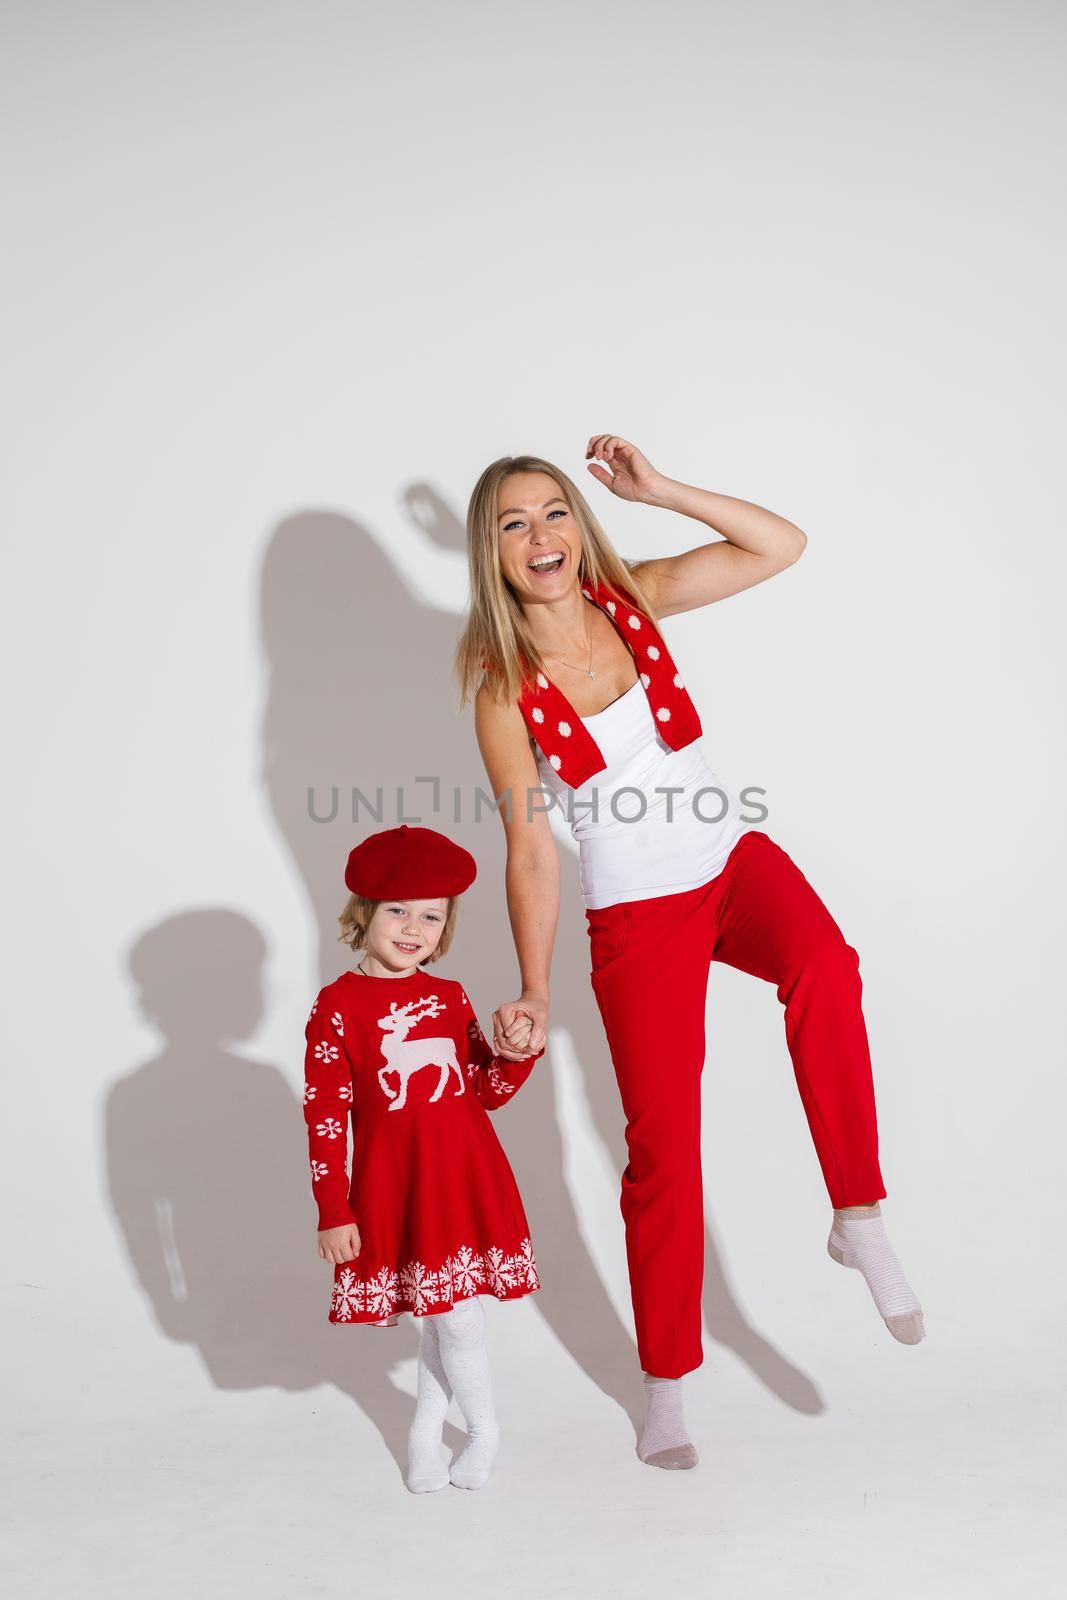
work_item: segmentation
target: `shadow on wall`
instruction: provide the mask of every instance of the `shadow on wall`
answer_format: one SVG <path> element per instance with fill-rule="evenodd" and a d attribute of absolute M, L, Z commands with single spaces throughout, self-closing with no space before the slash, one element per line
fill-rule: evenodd
<path fill-rule="evenodd" d="M 325 1323 L 326 1271 L 308 1247 L 313 1221 L 301 1109 L 281 1073 L 231 1054 L 227 1042 L 252 1036 L 261 1014 L 262 938 L 253 926 L 234 912 L 203 910 L 165 921 L 138 942 L 131 963 L 146 1013 L 168 1041 L 162 1054 L 119 1083 L 109 1101 L 107 1143 L 112 1196 L 136 1269 L 165 1334 L 197 1344 L 214 1383 L 231 1389 L 270 1383 L 293 1389 L 329 1380 L 357 1400 L 399 1461 L 412 1403 L 390 1383 L 389 1368 L 416 1348 L 408 1317 L 395 1330 L 335 1328 Z M 407 589 L 385 550 L 359 524 L 336 514 L 310 512 L 283 521 L 274 534 L 264 565 L 262 605 L 269 683 L 263 735 L 264 779 L 275 819 L 304 885 L 319 931 L 318 981 L 326 983 L 354 962 L 336 938 L 347 852 L 360 837 L 403 820 L 440 828 L 476 855 L 479 878 L 463 898 L 455 941 L 440 970 L 463 981 L 486 1029 L 495 1005 L 514 996 L 517 976 L 504 895 L 504 829 L 490 810 L 474 822 L 473 793 L 487 787 L 469 706 L 460 714 L 450 666 L 462 619 L 423 604 Z M 564 1175 L 563 1152 L 547 1055 L 515 1103 L 493 1123 L 513 1163 L 531 1222 L 544 1286 L 532 1302 L 591 1380 L 635 1421 L 641 1394 L 635 1349 L 583 1243 Z M 589 984 L 588 943 L 577 877 L 563 862 L 561 911 L 553 963 L 553 1024 L 570 1033 L 598 1133 L 621 1173 L 625 1158 L 618 1092 Z M 787 1405 L 810 1415 L 823 1409 L 816 1386 L 747 1323 L 709 1231 L 706 1250 L 705 1315 L 709 1330 Z M 419 487 L 407 495 L 412 520 L 436 561 L 444 551 L 465 565 L 463 528 L 431 491 Z M 350 812 L 353 787 L 384 804 L 381 818 Z M 332 788 L 340 792 L 334 820 L 314 822 L 307 804 L 313 786 L 320 816 L 328 816 Z M 254 1243 L 240 1260 L 237 1239 L 270 1242 L 270 1255 Z M 440 810 L 434 804 L 427 776 L 440 779 Z M 302 1061 L 302 1031 L 292 1042 Z"/>
<path fill-rule="evenodd" d="M 330 1381 L 352 1397 L 379 1429 L 398 1463 L 410 1420 L 410 1400 L 389 1381 L 389 1368 L 410 1351 L 388 1343 L 383 1330 L 371 1329 L 357 1360 L 343 1330 L 327 1324 L 330 1269 L 316 1257 L 301 1142 L 304 1126 L 300 1102 L 278 1068 L 243 1058 L 235 1046 L 256 1033 L 262 1021 L 265 941 L 253 923 L 234 911 L 204 908 L 169 918 L 142 935 L 131 953 L 130 968 L 144 1018 L 162 1035 L 163 1049 L 116 1084 L 107 1100 L 105 1126 L 110 1195 L 133 1265 L 166 1337 L 196 1347 L 212 1382 L 221 1390 L 274 1386 L 295 1391 Z"/>

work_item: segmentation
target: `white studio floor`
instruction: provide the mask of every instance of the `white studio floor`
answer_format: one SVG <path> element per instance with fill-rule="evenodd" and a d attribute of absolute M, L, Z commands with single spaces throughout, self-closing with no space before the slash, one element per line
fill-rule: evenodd
<path fill-rule="evenodd" d="M 58 1348 L 47 1366 L 58 1374 L 54 1392 L 26 1394 L 16 1473 L 7 1493 L 12 1596 L 246 1596 L 261 1600 L 385 1593 L 397 1597 L 490 1592 L 499 1596 L 651 1596 L 710 1592 L 753 1597 L 899 1597 L 1052 1596 L 1063 1558 L 1063 1417 L 1049 1381 L 1059 1354 L 995 1336 L 995 1360 L 981 1326 L 937 1323 L 920 1348 L 897 1347 L 869 1308 L 857 1280 L 838 1283 L 828 1269 L 825 1310 L 836 1326 L 820 1325 L 809 1301 L 794 1326 L 776 1328 L 777 1347 L 816 1383 L 825 1409 L 812 1416 L 786 1403 L 738 1357 L 708 1339 L 705 1366 L 687 1380 L 687 1407 L 702 1463 L 691 1473 L 655 1472 L 636 1461 L 629 1418 L 563 1350 L 530 1302 L 488 1308 L 504 1446 L 491 1485 L 484 1491 L 410 1496 L 379 1428 L 332 1383 L 297 1391 L 216 1389 L 194 1351 L 161 1341 L 143 1345 L 143 1367 L 97 1349 L 80 1380 Z M 406 1317 L 397 1330 L 327 1329 L 358 1358 L 363 1339 L 397 1338 L 393 1445 L 409 1409 L 414 1335 Z M 158 1363 L 170 1366 L 165 1401 L 144 1409 L 138 1395 L 160 1392 Z"/>

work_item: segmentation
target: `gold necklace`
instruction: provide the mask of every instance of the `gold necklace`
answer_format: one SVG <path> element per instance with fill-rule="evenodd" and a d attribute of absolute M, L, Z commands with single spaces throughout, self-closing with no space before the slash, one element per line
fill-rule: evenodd
<path fill-rule="evenodd" d="M 593 681 L 596 677 L 596 673 L 592 668 L 593 647 L 592 642 L 592 625 L 590 616 L 588 620 L 589 652 L 589 666 L 585 669 L 578 668 L 568 662 L 549 652 L 543 650 L 541 653 L 551 659 L 559 661 L 571 670 L 578 671 L 584 671 L 586 676 Z"/>

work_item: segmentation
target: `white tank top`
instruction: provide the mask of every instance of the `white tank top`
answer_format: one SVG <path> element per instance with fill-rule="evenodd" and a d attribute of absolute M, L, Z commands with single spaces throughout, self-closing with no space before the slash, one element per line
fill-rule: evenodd
<path fill-rule="evenodd" d="M 606 767 L 572 790 L 534 745 L 542 786 L 560 797 L 553 809 L 565 817 L 579 848 L 579 871 L 583 900 L 588 909 L 686 891 L 717 877 L 737 840 L 754 824 L 741 819 L 739 801 L 721 784 L 704 760 L 699 738 L 676 752 L 661 738 L 640 680 L 602 711 L 581 719 L 602 752 Z M 592 807 L 595 792 L 599 806 L 595 819 Z"/>

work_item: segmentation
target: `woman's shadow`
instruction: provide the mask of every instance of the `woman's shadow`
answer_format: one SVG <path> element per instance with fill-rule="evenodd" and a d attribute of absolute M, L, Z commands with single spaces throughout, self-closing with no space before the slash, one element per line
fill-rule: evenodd
<path fill-rule="evenodd" d="M 326 983 L 351 962 L 336 941 L 336 919 L 344 898 L 342 867 L 351 844 L 367 833 L 405 820 L 439 828 L 473 851 L 479 876 L 463 901 L 456 942 L 441 969 L 466 980 L 485 1026 L 495 1005 L 516 993 L 517 975 L 504 895 L 504 837 L 474 736 L 470 706 L 460 713 L 451 662 L 464 619 L 418 598 L 380 542 L 358 523 L 336 513 L 309 511 L 283 521 L 272 538 L 263 574 L 263 628 L 270 683 L 264 727 L 264 776 L 274 814 L 300 875 L 319 933 L 319 977 Z M 550 1070 L 534 1073 L 515 1105 L 495 1125 L 507 1148 L 527 1203 L 544 1284 L 533 1300 L 571 1357 L 636 1420 L 639 1390 L 637 1355 L 584 1244 L 567 1186 Z M 625 1162 L 621 1108 L 589 984 L 588 941 L 575 879 L 564 859 L 561 910 L 553 958 L 553 1023 L 570 1033 L 596 1127 L 621 1172 Z M 786 1405 L 809 1415 L 824 1409 L 817 1387 L 752 1327 L 733 1294 L 711 1230 L 707 1230 L 704 1305 L 709 1333 L 738 1356 Z M 459 521 L 431 488 L 414 484 L 404 498 L 419 548 L 405 557 L 408 571 L 459 574 L 466 589 L 465 533 Z M 380 799 L 379 815 L 352 810 L 353 789 L 372 805 Z"/>

